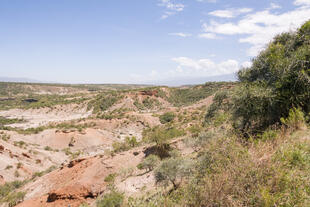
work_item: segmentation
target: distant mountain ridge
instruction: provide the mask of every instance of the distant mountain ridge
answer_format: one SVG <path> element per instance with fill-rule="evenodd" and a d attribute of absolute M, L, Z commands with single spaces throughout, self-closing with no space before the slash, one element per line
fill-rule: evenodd
<path fill-rule="evenodd" d="M 18 78 L 12 77 L 0 77 L 0 82 L 14 82 L 29 83 L 41 83 L 43 82 L 33 79 L 26 78 L 22 78 L 16 77 Z"/>
<path fill-rule="evenodd" d="M 224 82 L 232 81 L 236 81 L 237 79 L 236 74 L 232 73 L 234 74 L 229 74 L 216 76 L 206 77 L 181 77 L 183 78 L 178 77 L 171 79 L 161 80 L 149 82 L 150 81 L 140 82 L 139 83 L 139 84 L 154 85 L 158 85 L 177 86 L 192 85 L 203 84 L 207 82 L 215 82 L 226 81 Z M 9 82 L 30 83 L 57 83 L 61 84 L 58 82 L 46 82 L 28 78 L 12 77 L 0 77 L 0 82 Z M 132 84 L 134 83 L 122 83 L 124 84 L 119 84 L 121 85 Z M 93 84 L 91 83 L 75 83 L 78 84 Z M 101 83 L 97 85 L 104 84 L 105 83 Z M 69 84 L 71 83 L 67 83 L 65 84 Z M 116 84 L 118 83 L 114 83 L 112 84 Z"/>
<path fill-rule="evenodd" d="M 237 81 L 237 77 L 235 73 L 230 74 L 224 75 L 205 77 L 193 77 L 185 78 L 187 77 L 181 78 L 169 79 L 165 80 L 157 81 L 152 84 L 158 85 L 177 86 L 192 85 L 203 84 L 207 82 L 219 82 L 223 81 L 226 82 L 233 81 Z"/>

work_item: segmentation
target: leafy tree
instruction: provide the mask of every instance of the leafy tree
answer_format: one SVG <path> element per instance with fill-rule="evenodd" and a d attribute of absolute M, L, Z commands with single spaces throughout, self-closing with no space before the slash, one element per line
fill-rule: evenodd
<path fill-rule="evenodd" d="M 157 165 L 160 161 L 159 157 L 155 155 L 150 155 L 144 159 L 137 167 L 139 168 L 137 169 L 146 169 L 147 171 L 148 172 L 152 171 Z"/>
<path fill-rule="evenodd" d="M 175 127 L 167 127 L 167 128 L 156 126 L 157 127 L 147 129 L 142 132 L 144 141 L 149 142 L 155 142 L 157 146 L 162 146 L 166 144 L 168 140 L 173 138 L 185 135 L 185 134 L 184 130 L 180 129 L 178 129 Z"/>
<path fill-rule="evenodd" d="M 281 115 L 278 110 L 277 101 L 274 100 L 275 96 L 271 89 L 270 89 L 258 84 L 245 84 L 238 88 L 235 95 L 233 99 L 234 104 L 233 107 L 233 111 L 234 127 L 240 130 L 243 134 L 260 132 L 262 130 L 277 121 Z"/>
<path fill-rule="evenodd" d="M 207 113 L 205 117 L 205 121 L 206 123 L 210 123 L 212 119 L 216 116 L 219 110 L 224 110 L 226 111 L 230 109 L 231 108 L 231 104 L 229 101 L 231 94 L 227 91 L 221 91 L 216 93 L 213 99 L 213 102 L 209 107 L 207 111 Z"/>
<path fill-rule="evenodd" d="M 173 185 L 174 189 L 178 188 L 183 179 L 190 175 L 192 171 L 192 162 L 189 160 L 184 159 L 180 157 L 176 158 L 169 158 L 163 161 L 155 170 L 154 175 L 155 173 L 155 178 L 157 183 L 162 183 L 166 185 L 170 183 Z"/>
<path fill-rule="evenodd" d="M 306 114 L 310 113 L 310 21 L 307 21 L 300 29 L 295 32 L 288 33 L 284 33 L 275 37 L 273 41 L 254 59 L 251 67 L 242 69 L 238 73 L 238 78 L 244 84 L 235 96 L 234 112 L 235 126 L 243 132 L 248 132 L 253 133 L 264 129 L 273 124 L 280 122 L 280 118 L 289 116 L 290 109 L 295 107 L 298 108 Z"/>

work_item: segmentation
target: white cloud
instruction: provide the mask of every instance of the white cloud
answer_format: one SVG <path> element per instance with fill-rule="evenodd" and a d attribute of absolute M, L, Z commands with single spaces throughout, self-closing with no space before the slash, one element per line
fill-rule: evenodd
<path fill-rule="evenodd" d="M 295 5 L 300 6 L 309 6 L 310 4 L 310 0 L 295 0 L 294 3 Z"/>
<path fill-rule="evenodd" d="M 192 34 L 184 33 L 180 32 L 178 33 L 169 33 L 169 35 L 174 36 L 184 37 L 188 37 L 192 36 Z"/>
<path fill-rule="evenodd" d="M 215 62 L 209 59 L 199 59 L 197 60 L 186 57 L 179 57 L 171 59 L 178 64 L 176 71 L 175 69 L 175 74 L 177 74 L 181 76 L 198 76 L 196 77 L 205 76 L 212 76 L 228 74 L 234 73 L 238 71 L 240 66 L 239 65 L 238 61 L 234 60 L 227 60 L 219 63 L 215 63 Z"/>
<path fill-rule="evenodd" d="M 202 59 L 194 59 L 187 57 L 178 57 L 170 59 L 177 64 L 175 69 L 164 72 L 159 73 L 158 71 L 154 70 L 147 74 L 142 75 L 134 74 L 131 75 L 131 80 L 141 82 L 142 79 L 144 83 L 145 82 L 152 82 L 157 81 L 187 78 L 191 78 L 210 77 L 214 76 L 231 74 L 237 72 L 244 63 L 241 66 L 238 61 L 230 59 L 217 63 L 208 58 Z"/>
<path fill-rule="evenodd" d="M 209 11 L 209 16 L 210 15 L 223 18 L 234 18 L 240 15 L 241 14 L 248 13 L 252 11 L 254 9 L 248 8 L 241 8 L 237 9 L 231 8 L 230 9 L 222 10 L 217 10 L 210 12 Z"/>
<path fill-rule="evenodd" d="M 159 4 L 158 5 L 162 7 L 165 7 L 166 11 L 164 13 L 161 17 L 161 19 L 165 19 L 172 15 L 177 14 L 175 13 L 180 12 L 184 10 L 185 5 L 180 3 L 173 3 L 173 1 L 171 0 L 159 0 Z"/>
<path fill-rule="evenodd" d="M 202 36 L 206 33 L 209 37 L 210 34 L 219 35 L 243 35 L 239 38 L 239 42 L 243 43 L 247 43 L 251 45 L 250 49 L 248 51 L 248 56 L 255 56 L 267 43 L 271 41 L 274 36 L 283 32 L 294 30 L 299 27 L 305 22 L 309 19 L 310 13 L 310 7 L 304 6 L 306 1 L 302 0 L 297 0 L 294 4 L 303 5 L 294 9 L 294 10 L 282 13 L 274 13 L 268 9 L 248 14 L 242 17 L 239 21 L 235 22 L 230 22 L 222 23 L 211 21 L 207 24 L 205 22 L 202 26 L 204 33 L 199 35 Z M 307 0 L 308 3 L 310 0 Z"/>
<path fill-rule="evenodd" d="M 202 33 L 204 34 L 199 34 L 198 36 L 199 38 L 212 39 L 217 39 L 217 38 L 216 34 L 212 33 Z"/>

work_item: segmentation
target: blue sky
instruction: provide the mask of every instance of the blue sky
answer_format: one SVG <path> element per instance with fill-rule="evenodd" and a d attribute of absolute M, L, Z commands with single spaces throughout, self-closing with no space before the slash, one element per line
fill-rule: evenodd
<path fill-rule="evenodd" d="M 93 0 L 0 0 L 0 76 L 11 77 L 25 77 L 45 81 L 69 83 L 154 83 L 187 78 L 201 78 L 235 73 L 240 67 L 250 65 L 250 61 L 272 38 L 275 34 L 295 29 L 310 18 L 310 0 L 242 0 Z"/>

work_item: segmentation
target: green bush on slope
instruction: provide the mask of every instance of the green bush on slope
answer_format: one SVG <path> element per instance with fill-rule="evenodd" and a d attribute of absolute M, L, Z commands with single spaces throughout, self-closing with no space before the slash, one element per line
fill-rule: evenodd
<path fill-rule="evenodd" d="M 16 191 L 27 183 L 27 181 L 15 181 L 11 182 L 8 182 L 1 186 L 0 187 L 0 203 L 6 203 L 10 206 L 14 206 L 23 201 L 24 197 L 26 193 L 24 192 L 16 192 Z"/>
<path fill-rule="evenodd" d="M 97 201 L 97 207 L 121 207 L 124 199 L 124 195 L 123 194 L 113 190 L 109 193 L 105 194 L 102 198 Z"/>
<path fill-rule="evenodd" d="M 166 113 L 165 113 L 159 116 L 159 119 L 162 124 L 165 124 L 170 122 L 174 120 L 175 116 L 176 115 L 172 112 L 168 112 Z"/>
<path fill-rule="evenodd" d="M 234 116 L 239 123 L 235 126 L 242 131 L 253 132 L 266 129 L 267 127 L 280 121 L 280 117 L 288 117 L 290 109 L 294 107 L 299 108 L 307 115 L 310 111 L 310 21 L 308 21 L 296 32 L 288 33 L 284 33 L 275 37 L 265 50 L 260 53 L 253 61 L 253 65 L 238 72 L 238 78 L 244 85 L 235 97 Z"/>

